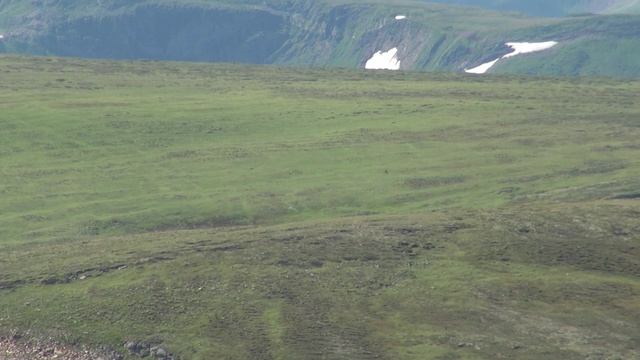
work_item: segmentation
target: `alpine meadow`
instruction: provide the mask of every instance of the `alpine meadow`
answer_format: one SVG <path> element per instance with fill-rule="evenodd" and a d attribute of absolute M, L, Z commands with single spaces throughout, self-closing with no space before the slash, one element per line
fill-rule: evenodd
<path fill-rule="evenodd" d="M 497 359 L 640 360 L 640 57 L 638 1 L 557 1 L 542 10 L 530 1 L 317 1 L 184 1 L 98 1 L 0 1 L 0 104 L 0 360 L 58 359 L 105 360 L 163 359 L 232 360 L 492 360 Z M 164 20 L 168 29 L 186 22 L 196 24 L 163 43 L 144 36 L 150 28 L 161 29 Z M 201 30 L 211 19 L 228 20 L 212 34 Z M 217 53 L 208 41 L 237 40 Z M 508 19 L 506 31 L 487 28 L 495 19 Z M 363 28 L 399 30 L 390 38 Z M 404 44 L 426 36 L 411 52 Z M 278 16 L 291 22 L 282 33 Z M 239 34 L 232 25 L 249 29 Z M 320 25 L 337 31 L 318 31 Z"/>

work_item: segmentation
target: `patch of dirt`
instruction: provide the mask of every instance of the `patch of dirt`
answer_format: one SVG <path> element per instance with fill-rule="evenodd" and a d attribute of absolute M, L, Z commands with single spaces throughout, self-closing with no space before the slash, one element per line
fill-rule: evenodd
<path fill-rule="evenodd" d="M 636 192 L 634 193 L 630 193 L 622 194 L 611 197 L 611 199 L 618 200 L 629 200 L 640 199 L 640 192 Z"/>
<path fill-rule="evenodd" d="M 512 325 L 516 333 L 524 334 L 529 338 L 543 339 L 540 343 L 547 343 L 549 347 L 553 347 L 579 353 L 581 357 L 588 360 L 605 359 L 638 359 L 640 352 L 631 346 L 622 350 L 615 350 L 609 342 L 631 344 L 633 340 L 630 335 L 622 333 L 612 333 L 605 337 L 585 327 L 580 327 L 565 323 L 557 319 L 501 308 L 493 310 L 493 315 L 497 316 L 500 320 Z"/>
<path fill-rule="evenodd" d="M 28 341 L 24 340 L 18 336 L 0 337 L 0 360 L 50 360 L 54 359 L 59 360 L 119 360 L 123 359 L 122 355 L 112 352 L 109 354 L 86 348 L 81 348 L 61 345 L 50 340 L 44 341 Z"/>
<path fill-rule="evenodd" d="M 12 289 L 24 284 L 26 282 L 23 280 L 15 280 L 11 281 L 0 281 L 0 290 L 8 289 Z"/>
<path fill-rule="evenodd" d="M 408 187 L 414 189 L 419 189 L 451 185 L 465 183 L 465 176 L 456 175 L 458 176 L 440 177 L 414 178 L 406 179 L 404 183 Z"/>
<path fill-rule="evenodd" d="M 97 277 L 112 271 L 117 270 L 122 270 L 127 268 L 127 264 L 116 264 L 114 265 L 106 266 L 84 269 L 77 271 L 68 273 L 61 277 L 49 277 L 41 280 L 40 284 L 44 285 L 48 285 L 63 284 L 78 280 L 83 280 L 90 277 Z"/>

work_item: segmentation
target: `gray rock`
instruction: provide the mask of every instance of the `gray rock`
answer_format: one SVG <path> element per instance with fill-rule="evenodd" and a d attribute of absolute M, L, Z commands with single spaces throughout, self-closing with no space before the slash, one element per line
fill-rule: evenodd
<path fill-rule="evenodd" d="M 162 348 L 158 347 L 156 347 L 155 350 L 156 351 L 152 350 L 152 355 L 157 359 L 166 359 L 168 354 L 167 355 L 167 351 Z"/>
<path fill-rule="evenodd" d="M 140 357 L 144 358 L 149 356 L 150 354 L 150 349 L 147 347 L 142 347 L 137 353 Z"/>
<path fill-rule="evenodd" d="M 135 352 L 138 346 L 138 345 L 136 342 L 130 341 L 126 343 L 125 343 L 124 347 L 131 352 Z"/>
<path fill-rule="evenodd" d="M 461 347 L 459 348 L 466 347 L 473 347 L 474 345 L 473 343 L 461 342 L 460 341 L 457 345 L 457 347 Z"/>

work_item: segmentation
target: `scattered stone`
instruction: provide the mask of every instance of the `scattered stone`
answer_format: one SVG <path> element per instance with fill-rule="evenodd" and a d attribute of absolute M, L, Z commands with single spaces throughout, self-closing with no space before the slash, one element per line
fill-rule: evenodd
<path fill-rule="evenodd" d="M 423 245 L 423 248 L 426 250 L 430 250 L 435 249 L 436 246 L 434 244 L 430 243 L 427 243 Z"/>
<path fill-rule="evenodd" d="M 613 234 L 617 236 L 627 236 L 631 235 L 629 232 L 622 228 L 614 228 L 613 230 Z"/>
<path fill-rule="evenodd" d="M 16 334 L 7 338 L 0 336 L 0 359 L 7 360 L 27 359 L 32 360 L 50 360 L 54 359 L 59 360 L 123 360 L 122 355 L 112 351 L 108 351 L 70 346 L 64 345 L 57 343 L 51 339 L 26 339 Z"/>
<path fill-rule="evenodd" d="M 42 349 L 40 354 L 43 356 L 47 357 L 53 355 L 54 353 L 54 349 L 52 348 L 44 348 L 46 349 Z"/>
<path fill-rule="evenodd" d="M 174 358 L 163 348 L 158 346 L 151 346 L 150 344 L 141 342 L 129 341 L 124 344 L 124 348 L 129 351 L 129 353 L 138 357 L 145 358 L 149 356 L 156 359 L 162 359 L 169 360 Z"/>
<path fill-rule="evenodd" d="M 468 225 L 467 225 L 463 223 L 450 223 L 445 225 L 444 226 L 444 230 L 448 233 L 452 233 L 468 228 Z"/>
<path fill-rule="evenodd" d="M 125 343 L 124 347 L 131 352 L 135 352 L 137 348 L 137 343 L 130 341 L 126 343 Z"/>
<path fill-rule="evenodd" d="M 167 351 L 160 347 L 151 347 L 150 352 L 151 356 L 152 356 L 157 359 L 166 359 L 168 355 Z"/>
<path fill-rule="evenodd" d="M 143 348 L 139 350 L 138 355 L 143 358 L 148 357 L 150 354 L 150 349 L 147 347 L 143 347 Z"/>

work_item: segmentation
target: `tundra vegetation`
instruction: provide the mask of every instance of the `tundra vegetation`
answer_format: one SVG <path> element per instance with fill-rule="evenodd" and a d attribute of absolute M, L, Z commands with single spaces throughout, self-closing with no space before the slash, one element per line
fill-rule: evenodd
<path fill-rule="evenodd" d="M 124 352 L 124 343 L 147 343 L 187 359 L 640 359 L 640 82 L 602 79 L 539 78 L 310 69 L 158 62 L 99 61 L 1 56 L 0 67 L 0 334 L 18 333 L 53 338 L 64 343 L 111 347 Z"/>

